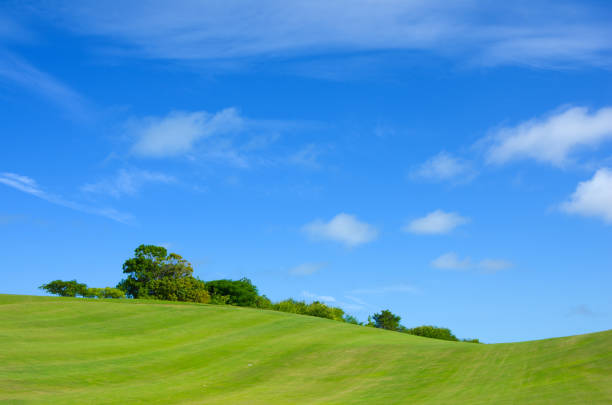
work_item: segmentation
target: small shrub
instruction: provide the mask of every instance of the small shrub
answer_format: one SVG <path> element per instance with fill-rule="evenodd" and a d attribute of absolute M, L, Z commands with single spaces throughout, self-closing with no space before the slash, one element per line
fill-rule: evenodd
<path fill-rule="evenodd" d="M 457 337 L 451 333 L 450 329 L 426 325 L 413 328 L 402 328 L 401 332 L 424 337 L 446 340 L 451 341 L 458 341 Z"/>

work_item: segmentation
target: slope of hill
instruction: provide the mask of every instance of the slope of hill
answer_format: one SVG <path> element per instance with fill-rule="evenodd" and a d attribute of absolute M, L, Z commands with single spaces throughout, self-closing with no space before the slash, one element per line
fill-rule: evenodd
<path fill-rule="evenodd" d="M 270 404 L 274 403 L 333 404 L 359 403 L 364 404 L 612 404 L 612 331 L 561 338 L 510 344 L 482 345 L 441 341 L 336 322 L 324 319 L 270 311 L 234 307 L 125 300 L 100 300 L 0 295 L 0 403 L 97 403 Z"/>

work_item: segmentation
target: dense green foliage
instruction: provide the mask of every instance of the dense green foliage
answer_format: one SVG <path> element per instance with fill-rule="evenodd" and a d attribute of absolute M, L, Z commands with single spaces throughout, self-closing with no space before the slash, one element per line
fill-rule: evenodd
<path fill-rule="evenodd" d="M 67 297 L 85 296 L 87 293 L 87 285 L 85 284 L 79 283 L 75 280 L 67 281 L 59 280 L 55 280 L 50 282 L 39 287 L 41 289 L 51 294 Z"/>
<path fill-rule="evenodd" d="M 458 341 L 457 337 L 451 333 L 450 329 L 426 325 L 413 328 L 404 328 L 398 331 L 418 336 L 445 340 L 452 341 Z"/>
<path fill-rule="evenodd" d="M 363 325 L 354 317 L 345 313 L 341 308 L 332 307 L 318 301 L 309 303 L 290 299 L 274 303 L 264 295 L 260 295 L 256 286 L 247 278 L 236 280 L 222 279 L 205 282 L 193 276 L 193 268 L 189 262 L 176 253 L 169 253 L 165 247 L 150 245 L 139 245 L 134 252 L 134 257 L 127 259 L 123 265 L 123 272 L 128 276 L 119 282 L 116 288 L 89 288 L 84 284 L 79 284 L 76 280 L 68 281 L 55 280 L 40 287 L 49 293 L 72 297 L 79 296 L 93 298 L 121 298 L 126 297 L 144 299 L 154 299 L 251 307 L 325 318 L 358 325 Z M 388 310 L 384 310 L 368 318 L 367 326 L 444 340 L 459 340 L 446 328 L 424 326 L 408 329 L 400 324 L 401 317 Z M 477 339 L 470 339 L 465 342 L 479 343 Z"/>
<path fill-rule="evenodd" d="M 77 296 L 91 298 L 124 298 L 125 296 L 124 292 L 118 289 L 109 287 L 101 288 L 89 288 L 85 283 L 79 283 L 75 280 L 67 281 L 59 280 L 55 280 L 41 286 L 40 288 L 51 294 L 67 297 L 75 297 Z"/>
<path fill-rule="evenodd" d="M 85 297 L 90 298 L 125 298 L 125 293 L 117 288 L 106 287 L 104 288 L 87 288 L 86 292 Z"/>
<path fill-rule="evenodd" d="M 335 320 L 340 321 L 344 321 L 343 317 L 344 313 L 342 309 L 334 307 L 330 307 L 318 301 L 315 301 L 311 303 L 307 303 L 304 301 L 298 301 L 291 299 L 286 299 L 288 300 L 281 301 L 272 305 L 272 309 L 283 312 L 313 316 Z"/>
<path fill-rule="evenodd" d="M 372 317 L 374 321 L 374 326 L 378 328 L 389 330 L 397 331 L 400 326 L 401 317 L 396 315 L 392 313 L 388 310 L 384 310 L 379 313 L 374 314 Z"/>
<path fill-rule="evenodd" d="M 177 254 L 173 253 L 168 254 L 167 250 L 163 247 L 151 245 L 141 245 L 135 249 L 135 257 L 126 260 L 123 266 L 123 272 L 129 276 L 118 283 L 117 288 L 123 291 L 129 298 L 148 298 L 178 301 L 189 301 L 203 303 L 209 302 L 210 298 L 204 282 L 192 276 L 193 269 L 190 263 Z"/>
<path fill-rule="evenodd" d="M 346 323 L 358 325 L 363 325 L 363 323 L 361 323 L 353 316 L 349 314 L 345 314 L 343 318 Z"/>
<path fill-rule="evenodd" d="M 424 338 L 311 317 L 246 308 L 160 301 L 89 299 L 0 295 L 0 404 L 247 404 L 251 405 L 296 404 L 437 404 L 470 405 L 527 404 L 600 405 L 612 403 L 612 331 L 586 335 L 511 344 L 478 345 Z"/>
<path fill-rule="evenodd" d="M 238 280 L 227 280 L 229 279 L 215 280 L 206 282 L 206 289 L 213 300 L 213 302 L 225 303 L 231 305 L 255 307 L 258 301 L 258 288 L 252 284 L 251 280 L 244 278 Z"/>
<path fill-rule="evenodd" d="M 459 339 L 447 328 L 438 327 L 426 325 L 412 328 L 407 328 L 400 324 L 401 317 L 388 310 L 384 310 L 369 317 L 367 326 L 372 326 L 377 328 L 395 331 L 423 337 L 445 340 L 452 341 L 459 341 Z M 463 342 L 470 343 L 480 343 L 478 339 L 464 339 Z M 345 318 L 347 322 L 349 321 Z M 350 323 L 356 323 L 356 319 L 355 322 Z"/>

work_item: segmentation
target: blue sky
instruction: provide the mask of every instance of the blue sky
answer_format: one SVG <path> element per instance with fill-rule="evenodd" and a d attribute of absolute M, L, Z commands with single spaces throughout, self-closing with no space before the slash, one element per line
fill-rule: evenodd
<path fill-rule="evenodd" d="M 112 286 L 122 278 L 121 265 L 140 243 L 163 245 L 190 260 L 202 280 L 248 277 L 270 298 L 321 299 L 362 319 L 387 307 L 401 316 L 404 326 L 430 324 L 449 327 L 459 336 L 498 342 L 543 338 L 609 329 L 612 322 L 612 52 L 612 8 L 608 2 L 520 1 L 504 6 L 484 1 L 340 1 L 175 2 L 7 1 L 0 4 L 0 236 L 2 293 L 40 294 L 39 285 L 53 279 L 76 279 L 93 286 Z"/>

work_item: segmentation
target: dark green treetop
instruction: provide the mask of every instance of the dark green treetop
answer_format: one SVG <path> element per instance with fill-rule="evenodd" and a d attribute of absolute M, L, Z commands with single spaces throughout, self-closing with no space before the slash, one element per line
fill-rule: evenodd
<path fill-rule="evenodd" d="M 382 310 L 381 312 L 373 315 L 374 324 L 375 327 L 395 331 L 399 329 L 401 317 L 392 313 L 388 310 Z"/>

